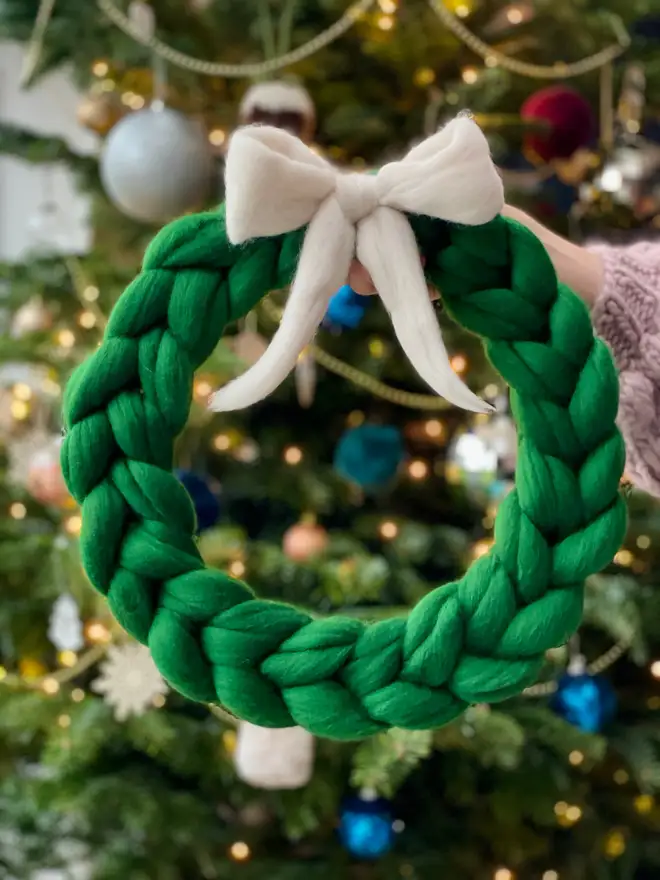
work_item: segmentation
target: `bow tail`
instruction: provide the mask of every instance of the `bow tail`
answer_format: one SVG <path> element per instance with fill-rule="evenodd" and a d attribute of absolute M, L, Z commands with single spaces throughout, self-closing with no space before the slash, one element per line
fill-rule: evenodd
<path fill-rule="evenodd" d="M 492 407 L 473 394 L 452 370 L 434 310 L 430 300 L 413 232 L 405 216 L 390 208 L 381 207 L 359 224 L 357 239 L 357 257 L 369 272 L 376 288 L 389 314 L 399 342 L 412 365 L 424 381 L 437 393 L 453 404 L 469 411 L 486 413 L 493 412 Z"/>
<path fill-rule="evenodd" d="M 334 198 L 327 198 L 310 223 L 306 232 L 296 273 L 279 326 L 263 356 L 245 373 L 215 393 L 211 399 L 209 406 L 212 411 L 227 412 L 247 407 L 263 399 L 275 390 L 293 370 L 301 353 L 312 340 L 326 312 L 330 298 L 346 280 L 355 248 L 355 232 Z"/>

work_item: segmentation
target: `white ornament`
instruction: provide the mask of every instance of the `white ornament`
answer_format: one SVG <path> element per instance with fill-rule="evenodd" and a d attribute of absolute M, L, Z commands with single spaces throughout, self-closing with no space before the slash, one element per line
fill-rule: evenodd
<path fill-rule="evenodd" d="M 316 363 L 315 359 L 312 353 L 306 350 L 299 356 L 295 371 L 295 382 L 298 401 L 302 408 L 308 408 L 312 406 L 315 394 L 317 376 Z"/>
<path fill-rule="evenodd" d="M 167 694 L 168 688 L 146 647 L 136 643 L 127 643 L 120 646 L 109 646 L 106 658 L 101 666 L 101 676 L 93 682 L 92 689 L 104 696 L 106 702 L 113 707 L 115 718 L 119 721 L 124 721 L 131 715 L 141 715 L 153 704 L 154 698 Z"/>
<path fill-rule="evenodd" d="M 52 323 L 52 316 L 39 296 L 35 296 L 18 308 L 15 312 L 11 322 L 11 335 L 15 338 L 21 338 L 26 335 L 32 333 L 41 332 L 49 329 Z"/>
<path fill-rule="evenodd" d="M 278 729 L 263 728 L 242 721 L 239 725 L 234 761 L 238 776 L 245 782 L 256 788 L 267 790 L 291 790 L 301 788 L 308 784 L 312 776 L 315 746 L 314 737 L 301 727 Z"/>
<path fill-rule="evenodd" d="M 280 81 L 266 81 L 251 86 L 245 94 L 239 108 L 239 117 L 242 124 L 266 124 L 285 130 L 307 142 L 313 137 L 316 121 L 316 110 L 311 97 L 307 90 L 299 84 Z"/>
<path fill-rule="evenodd" d="M 84 647 L 83 626 L 79 614 L 78 606 L 73 597 L 67 594 L 62 594 L 54 603 L 49 622 L 48 635 L 50 641 L 58 651 L 79 651 Z"/>
<path fill-rule="evenodd" d="M 155 106 L 129 114 L 112 129 L 106 140 L 101 158 L 100 167 L 102 181 L 109 198 L 127 215 L 143 222 L 165 222 L 188 211 L 202 207 L 210 193 L 214 175 L 214 161 L 209 143 L 202 127 L 173 109 Z"/>
<path fill-rule="evenodd" d="M 476 412 L 491 412 L 493 408 L 471 392 L 452 369 L 430 298 L 414 235 L 406 214 L 419 214 L 466 225 L 481 225 L 493 219 L 504 208 L 503 183 L 491 159 L 488 143 L 477 124 L 462 115 L 409 152 L 401 161 L 387 164 L 375 174 L 347 174 L 337 170 L 296 138 L 277 128 L 253 126 L 237 131 L 230 141 L 226 169 L 226 228 L 230 241 L 237 245 L 255 238 L 280 235 L 307 226 L 296 273 L 279 327 L 263 357 L 248 371 L 215 394 L 210 407 L 215 411 L 229 411 L 250 406 L 274 391 L 294 368 L 301 352 L 310 344 L 326 313 L 330 298 L 345 282 L 355 254 L 371 276 L 390 317 L 401 346 L 419 375 L 438 393 L 457 406 Z"/>

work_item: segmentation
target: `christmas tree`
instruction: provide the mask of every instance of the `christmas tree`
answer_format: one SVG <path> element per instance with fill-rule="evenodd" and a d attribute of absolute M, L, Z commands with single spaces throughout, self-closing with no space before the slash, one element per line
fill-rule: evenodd
<path fill-rule="evenodd" d="M 492 706 L 476 705 L 439 730 L 383 732 L 357 743 L 315 739 L 299 728 L 266 730 L 240 722 L 219 706 L 184 699 L 162 679 L 147 649 L 126 635 L 80 565 L 80 514 L 60 470 L 62 388 L 72 372 L 99 344 L 114 303 L 139 270 L 145 248 L 159 226 L 173 217 L 219 204 L 226 142 L 238 122 L 265 122 L 290 129 L 333 163 L 354 170 L 375 167 L 400 155 L 459 111 L 470 108 L 487 133 L 512 195 L 560 228 L 571 204 L 588 204 L 602 231 L 608 222 L 602 182 L 632 138 L 647 156 L 659 81 L 652 4 L 427 0 L 234 2 L 219 0 L 137 3 L 5 0 L 0 11 L 0 36 L 24 44 L 26 89 L 67 65 L 81 90 L 79 121 L 98 135 L 98 154 L 80 155 L 68 143 L 7 122 L 0 129 L 0 151 L 46 168 L 66 166 L 90 201 L 91 248 L 71 247 L 57 198 L 47 192 L 31 228 L 32 249 L 23 259 L 2 265 L 5 312 L 1 363 L 0 596 L 0 865 L 8 878 L 31 878 L 51 867 L 81 878 L 366 878 L 538 880 L 656 877 L 660 862 L 658 844 L 660 625 L 653 591 L 660 524 L 651 501 L 629 490 L 629 532 L 611 567 L 587 581 L 584 623 L 577 639 L 549 654 L 540 681 L 521 696 Z M 343 288 L 332 299 L 319 334 L 297 363 L 293 376 L 266 400 L 246 410 L 215 416 L 206 409 L 209 396 L 260 358 L 280 319 L 287 291 L 275 290 L 221 340 L 194 378 L 192 412 L 176 447 L 176 473 L 195 504 L 197 543 L 206 564 L 247 582 L 261 598 L 285 601 L 319 616 L 338 614 L 368 621 L 396 618 L 490 550 L 496 510 L 513 484 L 517 445 L 504 383 L 487 364 L 479 342 L 438 313 L 454 371 L 497 408 L 496 416 L 467 416 L 424 388 L 403 356 L 381 303 Z M 645 114 L 605 118 L 636 62 L 644 66 Z M 639 192 L 625 206 L 628 225 L 641 224 Z M 644 223 L 655 216 L 645 189 Z"/>

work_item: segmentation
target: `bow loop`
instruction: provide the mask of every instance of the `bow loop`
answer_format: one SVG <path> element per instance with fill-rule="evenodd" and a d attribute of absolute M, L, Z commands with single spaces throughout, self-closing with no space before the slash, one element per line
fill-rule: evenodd
<path fill-rule="evenodd" d="M 240 129 L 232 136 L 228 150 L 225 173 L 227 235 L 232 244 L 240 244 L 254 238 L 275 236 L 298 229 L 309 223 L 326 197 L 334 191 L 336 174 L 330 165 L 316 155 L 296 137 L 276 128 L 255 125 Z"/>
<path fill-rule="evenodd" d="M 425 215 L 450 222 L 468 225 L 481 225 L 487 223 L 500 213 L 504 206 L 503 182 L 492 160 L 487 139 L 473 120 L 466 116 L 459 116 L 451 123 L 415 147 L 399 162 L 390 163 L 382 168 L 378 173 L 381 204 L 409 213 Z"/>

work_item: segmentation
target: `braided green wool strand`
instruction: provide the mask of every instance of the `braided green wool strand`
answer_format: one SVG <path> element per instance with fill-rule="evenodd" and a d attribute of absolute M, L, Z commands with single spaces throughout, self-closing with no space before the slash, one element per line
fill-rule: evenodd
<path fill-rule="evenodd" d="M 102 345 L 73 375 L 66 392 L 63 469 L 70 491 L 82 509 L 81 553 L 85 570 L 121 625 L 148 647 L 163 676 L 173 687 L 194 700 L 220 704 L 236 716 L 262 726 L 283 727 L 299 724 L 315 735 L 346 739 L 363 737 L 391 727 L 418 729 L 442 726 L 474 702 L 496 702 L 517 694 L 537 678 L 546 650 L 563 643 L 578 627 L 582 612 L 584 579 L 610 562 L 624 535 L 626 516 L 618 485 L 624 463 L 624 445 L 617 429 L 618 381 L 610 354 L 594 335 L 585 307 L 557 278 L 543 247 L 527 229 L 502 217 L 481 228 L 455 228 L 424 218 L 410 217 L 430 280 L 442 290 L 445 307 L 462 326 L 483 337 L 489 358 L 512 389 L 512 410 L 520 432 L 516 485 L 497 512 L 494 547 L 459 580 L 430 591 L 407 616 L 370 624 L 341 616 L 318 619 L 295 607 L 256 598 L 246 584 L 204 565 L 196 544 L 193 504 L 172 471 L 174 441 L 187 421 L 194 371 L 210 354 L 227 323 L 244 316 L 268 290 L 285 286 L 294 273 L 302 232 L 234 248 L 227 241 L 223 211 L 179 219 L 160 233 L 147 251 L 141 273 L 120 298 L 110 318 Z"/>

